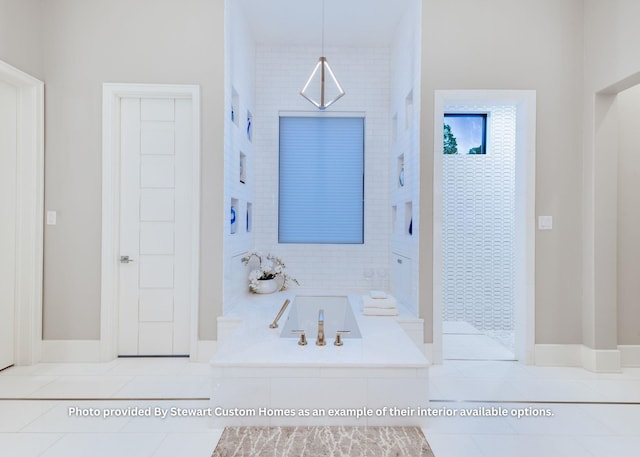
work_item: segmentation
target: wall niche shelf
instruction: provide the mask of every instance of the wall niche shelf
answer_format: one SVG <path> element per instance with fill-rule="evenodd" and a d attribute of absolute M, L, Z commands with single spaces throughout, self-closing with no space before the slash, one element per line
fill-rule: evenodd
<path fill-rule="evenodd" d="M 232 87 L 232 93 L 231 108 L 230 117 L 232 122 L 237 126 L 239 125 L 239 95 L 235 88 Z"/>
<path fill-rule="evenodd" d="M 400 154 L 397 159 L 397 178 L 396 185 L 399 189 L 405 186 L 405 161 L 404 154 Z"/>
<path fill-rule="evenodd" d="M 229 213 L 230 220 L 230 234 L 237 234 L 238 223 L 239 217 L 238 218 L 239 212 L 239 201 L 235 198 L 231 198 L 230 205 L 230 215 Z"/>

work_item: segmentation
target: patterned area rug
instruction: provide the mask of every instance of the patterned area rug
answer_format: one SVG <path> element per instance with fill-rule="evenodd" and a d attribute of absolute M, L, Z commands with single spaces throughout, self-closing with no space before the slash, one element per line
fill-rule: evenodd
<path fill-rule="evenodd" d="M 401 457 L 434 457 L 429 445 L 419 427 L 331 427 L 226 427 L 211 457 Z"/>

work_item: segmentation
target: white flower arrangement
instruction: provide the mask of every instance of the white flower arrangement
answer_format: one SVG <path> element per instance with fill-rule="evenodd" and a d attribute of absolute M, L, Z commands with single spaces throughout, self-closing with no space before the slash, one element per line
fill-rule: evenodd
<path fill-rule="evenodd" d="M 268 253 L 265 255 L 257 251 L 251 251 L 244 256 L 241 260 L 247 266 L 254 257 L 257 261 L 259 267 L 250 271 L 249 276 L 249 287 L 251 291 L 255 292 L 258 286 L 258 281 L 263 280 L 277 279 L 279 277 L 283 278 L 279 290 L 284 290 L 293 282 L 299 285 L 297 280 L 287 273 L 285 265 L 281 258 Z"/>

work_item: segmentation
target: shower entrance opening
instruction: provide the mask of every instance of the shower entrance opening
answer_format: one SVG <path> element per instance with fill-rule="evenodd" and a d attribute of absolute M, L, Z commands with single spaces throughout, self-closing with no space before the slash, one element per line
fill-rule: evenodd
<path fill-rule="evenodd" d="M 449 360 L 518 360 L 531 363 L 533 351 L 533 227 L 535 124 L 535 91 L 436 91 L 434 169 L 434 361 Z"/>

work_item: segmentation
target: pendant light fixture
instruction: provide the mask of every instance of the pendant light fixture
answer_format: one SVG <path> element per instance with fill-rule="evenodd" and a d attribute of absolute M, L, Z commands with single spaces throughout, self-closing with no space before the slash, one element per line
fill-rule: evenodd
<path fill-rule="evenodd" d="M 325 1 L 322 0 L 322 54 L 300 93 L 305 98 L 319 109 L 324 110 L 335 102 L 345 94 L 345 92 L 335 76 L 325 56 L 324 49 L 325 17 Z"/>

